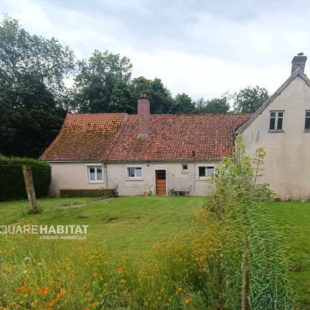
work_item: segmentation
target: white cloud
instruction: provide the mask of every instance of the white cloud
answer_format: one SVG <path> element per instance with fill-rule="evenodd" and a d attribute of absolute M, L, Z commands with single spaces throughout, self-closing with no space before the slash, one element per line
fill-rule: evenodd
<path fill-rule="evenodd" d="M 88 57 L 95 49 L 112 51 L 129 57 L 133 64 L 133 75 L 151 78 L 160 77 L 173 94 L 185 92 L 196 99 L 202 96 L 206 99 L 223 94 L 226 90 L 235 91 L 250 84 L 265 87 L 272 93 L 288 76 L 290 71 L 290 59 L 299 51 L 310 52 L 310 44 L 307 31 L 310 27 L 309 13 L 310 3 L 303 1 L 255 1 L 230 0 L 220 3 L 216 1 L 190 1 L 136 0 L 118 1 L 108 0 L 76 1 L 0 0 L 0 11 L 18 19 L 28 31 L 49 37 L 53 36 L 72 48 L 79 57 Z"/>
<path fill-rule="evenodd" d="M 270 91 L 275 91 L 278 86 L 289 76 L 290 68 L 286 65 L 276 65 L 269 67 L 264 67 L 260 68 L 227 61 L 202 55 L 192 55 L 185 53 L 176 51 L 164 50 L 153 53 L 144 53 L 138 52 L 128 49 L 124 49 L 123 54 L 129 55 L 135 65 L 133 70 L 134 76 L 138 76 L 142 75 L 151 79 L 159 76 L 168 87 L 175 94 L 183 92 L 190 94 L 196 99 L 201 97 L 210 98 L 216 96 L 220 96 L 227 91 L 235 91 L 247 86 L 253 86 L 258 85 L 262 86 L 267 85 Z"/>

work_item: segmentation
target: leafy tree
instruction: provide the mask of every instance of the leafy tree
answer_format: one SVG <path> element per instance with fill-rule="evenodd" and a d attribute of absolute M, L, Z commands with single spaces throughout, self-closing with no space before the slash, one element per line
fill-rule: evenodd
<path fill-rule="evenodd" d="M 195 105 L 191 98 L 186 94 L 184 93 L 180 94 L 178 94 L 175 98 L 173 103 L 169 111 L 170 113 L 177 114 L 182 114 L 180 113 L 187 114 L 191 114 L 195 112 Z"/>
<path fill-rule="evenodd" d="M 56 39 L 46 39 L 40 36 L 28 34 L 19 24 L 17 20 L 5 17 L 0 24 L 0 87 L 15 87 L 24 76 L 26 74 L 34 74 L 49 88 L 56 94 L 62 91 L 64 87 L 64 79 L 74 68 L 74 56 L 72 51 L 67 47 L 62 46 Z"/>
<path fill-rule="evenodd" d="M 220 98 L 216 98 L 206 101 L 202 98 L 197 101 L 195 105 L 195 112 L 199 114 L 206 113 L 215 114 L 224 113 L 228 113 L 230 107 L 228 101 L 228 97 L 224 96 Z"/>
<path fill-rule="evenodd" d="M 55 137 L 59 131 L 63 122 L 65 115 L 65 111 L 57 106 L 53 95 L 41 81 L 39 77 L 35 75 L 25 75 L 24 77 L 14 89 L 0 92 L 0 152 L 4 155 L 16 156 L 39 157 Z"/>
<path fill-rule="evenodd" d="M 129 59 L 126 57 L 122 57 L 118 54 L 109 53 L 108 51 L 102 52 L 96 50 L 88 60 L 80 61 L 78 65 L 78 71 L 74 81 L 73 100 L 73 107 L 79 111 L 92 113 L 101 112 L 133 112 L 134 108 L 126 103 L 131 101 L 130 99 L 129 84 L 132 66 Z"/>
<path fill-rule="evenodd" d="M 236 93 L 232 96 L 234 108 L 235 112 L 241 113 L 254 112 L 269 98 L 268 91 L 264 88 L 258 87 L 260 86 L 256 86 L 254 87 L 248 87 L 241 90 L 237 93 Z"/>
<path fill-rule="evenodd" d="M 133 79 L 130 85 L 132 101 L 132 105 L 136 107 L 136 101 L 139 96 L 142 92 L 147 94 L 150 99 L 151 105 L 151 113 L 171 113 L 173 108 L 172 109 L 173 103 L 173 99 L 169 90 L 165 87 L 160 79 L 156 78 L 154 80 L 150 80 L 143 77 L 139 77 L 134 79 Z"/>
<path fill-rule="evenodd" d="M 5 17 L 0 24 L 0 139 L 0 153 L 7 155 L 29 156 L 38 157 L 51 142 L 61 127 L 65 114 L 57 100 L 64 88 L 64 79 L 74 66 L 74 59 L 73 54 L 68 48 L 61 45 L 54 39 L 49 40 L 35 35 L 31 35 L 22 28 L 16 20 Z"/>
<path fill-rule="evenodd" d="M 223 98 L 215 98 L 208 101 L 205 107 L 205 113 L 217 114 L 220 113 L 227 113 L 229 109 L 229 105 L 226 97 L 221 97 Z"/>

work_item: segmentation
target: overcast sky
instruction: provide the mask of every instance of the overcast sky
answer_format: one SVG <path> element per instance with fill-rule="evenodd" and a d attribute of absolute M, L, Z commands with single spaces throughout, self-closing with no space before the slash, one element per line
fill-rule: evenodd
<path fill-rule="evenodd" d="M 115 0 L 0 0 L 0 12 L 18 19 L 24 28 L 33 33 L 40 34 L 46 37 L 55 37 L 62 43 L 70 46 L 78 57 L 88 57 L 94 49 L 107 50 L 129 57 L 133 64 L 133 77 L 144 76 L 151 79 L 158 77 L 175 94 L 183 92 L 187 93 L 195 99 L 202 97 L 206 99 L 221 95 L 227 91 L 236 91 L 242 87 L 258 85 L 272 92 L 290 75 L 291 58 L 300 51 L 310 55 L 310 2 L 294 0 L 258 0 L 254 1 L 236 0 Z"/>

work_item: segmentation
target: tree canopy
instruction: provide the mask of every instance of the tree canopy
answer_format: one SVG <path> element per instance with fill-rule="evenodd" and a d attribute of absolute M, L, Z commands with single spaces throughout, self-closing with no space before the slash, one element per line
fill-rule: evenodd
<path fill-rule="evenodd" d="M 72 106 L 80 112 L 96 113 L 97 112 L 133 112 L 132 108 L 126 102 L 130 101 L 129 86 L 132 65 L 127 57 L 122 57 L 118 54 L 109 53 L 108 51 L 102 52 L 95 50 L 94 52 L 88 60 L 79 61 L 77 65 L 77 73 L 74 79 L 73 98 Z"/>
<path fill-rule="evenodd" d="M 74 69 L 74 58 L 73 53 L 68 47 L 64 47 L 56 39 L 46 39 L 42 37 L 30 34 L 19 26 L 19 21 L 5 17 L 0 26 L 0 124 L 1 128 L 0 135 L 0 153 L 7 155 L 38 157 L 55 137 L 61 127 L 66 111 L 60 108 L 61 104 L 57 100 L 64 88 L 64 78 Z"/>
<path fill-rule="evenodd" d="M 233 95 L 234 108 L 235 112 L 245 113 L 250 112 L 254 112 L 269 98 L 268 91 L 264 88 L 258 87 L 260 86 L 257 86 L 253 87 L 247 87 L 241 90 Z"/>
<path fill-rule="evenodd" d="M 208 100 L 200 99 L 195 101 L 187 93 L 180 93 L 174 97 L 169 90 L 159 78 L 149 79 L 142 76 L 132 79 L 132 65 L 129 58 L 106 51 L 95 50 L 88 59 L 77 60 L 70 48 L 59 43 L 55 38 L 47 39 L 41 36 L 31 34 L 21 27 L 18 21 L 5 16 L 0 23 L 0 154 L 7 155 L 39 157 L 45 149 L 56 136 L 60 129 L 67 112 L 92 113 L 117 113 L 122 112 L 137 113 L 137 103 L 140 93 L 147 93 L 151 102 L 151 113 L 193 114 L 202 113 L 223 113 L 255 111 L 268 97 L 267 90 L 257 86 L 253 88 L 248 87 L 232 95 L 225 94 L 221 97 Z M 69 88 L 67 80 L 73 81 L 73 85 Z"/>

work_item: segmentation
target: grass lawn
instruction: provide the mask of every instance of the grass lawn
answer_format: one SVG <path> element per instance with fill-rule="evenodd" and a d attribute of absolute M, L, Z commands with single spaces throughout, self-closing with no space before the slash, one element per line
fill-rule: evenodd
<path fill-rule="evenodd" d="M 92 309 L 106 307 L 110 309 L 123 308 L 132 303 L 128 287 L 139 287 L 138 296 L 146 296 L 148 288 L 139 284 L 138 274 L 140 264 L 144 263 L 143 274 L 139 276 L 145 283 L 149 282 L 149 273 L 154 273 L 155 264 L 146 262 L 153 260 L 153 245 L 161 241 L 165 241 L 188 230 L 191 226 L 197 210 L 204 204 L 204 198 L 195 198 L 177 197 L 173 198 L 159 197 L 128 197 L 114 199 L 78 207 L 70 204 L 78 204 L 92 202 L 90 198 L 38 199 L 39 205 L 43 212 L 36 215 L 28 215 L 28 201 L 0 202 L 0 226 L 9 224 L 22 225 L 88 225 L 87 240 L 40 240 L 37 235 L 8 235 L 0 234 L 0 283 L 6 283 L 6 286 L 0 285 L 0 309 L 23 308 L 43 308 L 54 307 L 58 309 Z M 150 296 L 151 301 L 146 301 L 142 308 L 148 309 L 150 304 L 157 308 L 156 302 L 162 304 L 161 297 Z M 186 297 L 182 290 L 177 297 L 185 304 Z M 175 296 L 176 284 L 163 283 L 175 291 L 170 294 Z M 168 301 L 173 309 L 174 300 Z M 127 300 L 125 304 L 119 300 Z M 159 290 L 158 295 L 164 294 Z"/>
<path fill-rule="evenodd" d="M 204 309 L 203 306 L 191 304 L 192 294 L 178 287 L 183 285 L 173 278 L 179 276 L 181 271 L 172 269 L 167 280 L 163 280 L 166 274 L 161 275 L 161 283 L 154 283 L 158 266 L 154 260 L 147 266 L 147 260 L 153 257 L 155 252 L 154 245 L 162 241 L 169 241 L 191 229 L 197 211 L 203 206 L 205 199 L 200 197 L 124 197 L 78 207 L 74 205 L 92 202 L 92 198 L 53 198 L 39 199 L 39 205 L 44 211 L 39 215 L 28 215 L 28 201 L 0 202 L 0 225 L 16 224 L 65 225 L 89 225 L 87 240 L 41 240 L 35 235 L 8 235 L 0 234 L 0 283 L 7 283 L 0 286 L 0 309 L 51 307 L 58 309 L 94 309 L 103 306 L 110 309 L 127 307 L 119 302 L 120 297 L 126 301 L 127 305 L 131 305 L 132 288 L 136 288 L 136 296 L 144 296 L 155 287 L 149 302 L 144 299 L 140 309 Z M 310 203 L 292 202 L 269 203 L 266 213 L 275 223 L 274 228 L 288 251 L 293 262 L 293 266 L 290 272 L 294 291 L 300 309 L 310 309 Z M 175 261 L 165 261 L 165 253 L 160 263 L 177 265 Z M 202 244 L 195 243 L 199 259 L 204 254 L 199 253 Z M 139 282 L 150 283 L 150 287 L 139 287 Z M 180 244 L 182 250 L 191 249 L 186 243 Z M 178 241 L 169 248 L 168 242 L 168 251 L 174 251 L 174 247 L 178 245 Z M 144 264 L 139 275 L 139 264 Z M 166 298 L 165 302 L 161 300 L 162 296 Z M 193 265 L 190 261 L 188 269 Z M 60 294 L 62 288 L 64 293 Z"/>
<path fill-rule="evenodd" d="M 282 239 L 290 254 L 290 257 L 293 261 L 291 273 L 291 278 L 293 282 L 294 296 L 296 293 L 296 297 L 299 307 L 298 309 L 310 309 L 310 203 L 294 202 L 274 202 L 269 205 L 267 209 L 268 214 L 275 222 L 275 229 L 279 232 Z"/>
<path fill-rule="evenodd" d="M 74 204 L 91 202 L 92 198 L 81 198 L 39 199 L 39 206 L 45 211 L 38 215 L 27 215 L 28 202 L 24 201 L 4 202 L 0 204 L 0 225 L 5 225 L 15 223 L 20 225 L 29 224 L 52 225 L 68 225 L 72 224 L 79 225 L 89 225 L 87 239 L 87 243 L 95 242 L 103 247 L 113 251 L 125 252 L 129 251 L 134 252 L 147 249 L 155 243 L 187 230 L 189 228 L 197 210 L 204 204 L 204 198 L 195 198 L 177 197 L 173 198 L 159 197 L 128 197 L 124 198 L 118 198 L 104 202 L 87 205 L 83 207 L 74 207 Z M 81 246 L 81 241 L 74 242 L 77 246 Z M 49 241 L 43 241 L 42 248 Z M 62 207 L 72 203 L 72 207 Z"/>

